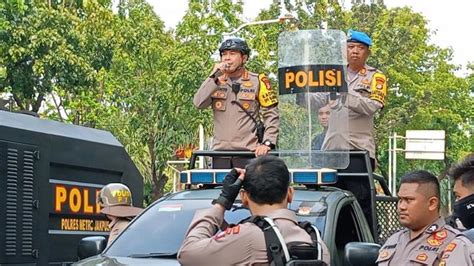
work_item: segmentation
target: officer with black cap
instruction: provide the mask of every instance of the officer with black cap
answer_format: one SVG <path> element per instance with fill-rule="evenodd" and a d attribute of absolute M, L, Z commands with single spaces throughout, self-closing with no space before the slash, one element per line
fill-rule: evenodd
<path fill-rule="evenodd" d="M 253 73 L 245 69 L 245 64 L 248 60 L 250 55 L 250 49 L 244 40 L 237 38 L 232 38 L 224 41 L 219 48 L 221 62 L 216 64 L 211 74 L 202 84 L 194 96 L 194 103 L 197 108 L 202 109 L 209 107 L 213 108 L 214 126 L 213 150 L 230 151 L 242 150 L 253 151 L 256 156 L 264 155 L 274 148 L 277 141 L 279 126 L 278 100 L 275 91 L 271 88 L 269 80 L 266 75 Z M 248 158 L 213 158 L 213 168 L 220 168 L 229 169 L 235 167 L 245 167 Z"/>

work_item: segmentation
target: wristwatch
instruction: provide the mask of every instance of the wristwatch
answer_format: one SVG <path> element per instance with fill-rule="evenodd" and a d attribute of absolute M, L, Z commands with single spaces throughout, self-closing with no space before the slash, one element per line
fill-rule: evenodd
<path fill-rule="evenodd" d="M 270 140 L 266 139 L 268 140 L 266 140 L 262 143 L 271 149 L 275 148 L 274 147 L 274 143 L 273 145 Z"/>

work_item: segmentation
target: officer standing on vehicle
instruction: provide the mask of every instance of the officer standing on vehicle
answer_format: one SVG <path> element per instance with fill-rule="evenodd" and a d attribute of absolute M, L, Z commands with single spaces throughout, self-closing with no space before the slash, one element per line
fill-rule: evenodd
<path fill-rule="evenodd" d="M 455 237 L 459 231 L 446 224 L 443 218 L 439 216 L 440 198 L 440 190 L 439 183 L 436 177 L 427 171 L 414 171 L 404 175 L 401 179 L 401 184 L 398 193 L 398 211 L 400 222 L 406 228 L 396 233 L 389 238 L 381 249 L 377 261 L 379 265 L 437 265 L 440 263 L 442 252 Z"/>
<path fill-rule="evenodd" d="M 256 156 L 264 155 L 274 148 L 277 141 L 279 126 L 278 100 L 275 92 L 271 87 L 269 80 L 264 74 L 257 74 L 249 71 L 244 67 L 250 56 L 250 49 L 244 39 L 232 38 L 224 41 L 220 46 L 219 50 L 221 58 L 221 62 L 215 65 L 211 75 L 204 81 L 194 97 L 194 103 L 197 108 L 202 109 L 210 106 L 213 110 L 214 126 L 213 150 L 234 151 L 241 150 L 254 151 Z M 239 158 L 228 159 L 222 158 L 213 158 L 213 168 L 223 168 L 244 167 L 249 159 Z"/>
<path fill-rule="evenodd" d="M 385 104 L 387 91 L 387 79 L 384 74 L 375 68 L 367 65 L 366 62 L 371 52 L 372 40 L 366 33 L 358 31 L 350 30 L 348 35 L 347 46 L 347 55 L 348 65 L 347 70 L 348 92 L 346 97 L 342 101 L 343 107 L 348 109 L 349 134 L 346 141 L 349 145 L 349 149 L 353 151 L 368 151 L 370 158 L 370 163 L 373 171 L 375 167 L 376 151 L 374 125 L 374 117 L 375 113 L 383 108 Z M 340 176 L 336 186 L 342 189 L 351 191 L 356 197 L 363 210 L 364 214 L 372 230 L 372 213 L 370 183 L 367 176 Z M 337 116 L 339 105 L 335 105 L 335 109 L 330 112 L 336 114 L 330 118 L 328 131 L 326 135 L 326 140 L 323 146 L 323 150 L 338 150 L 339 142 L 335 136 L 340 134 L 340 130 L 337 126 Z M 355 154 L 351 154 L 349 164 L 347 168 L 339 171 L 342 173 L 367 173 L 368 171 L 363 155 Z"/>
<path fill-rule="evenodd" d="M 107 245 L 108 247 L 115 239 L 127 226 L 130 221 L 142 211 L 142 208 L 132 207 L 132 197 L 130 189 L 126 185 L 119 183 L 110 183 L 101 189 L 98 195 L 97 202 L 101 207 L 101 213 L 106 215 L 109 220 L 109 224 L 110 232 Z"/>
<path fill-rule="evenodd" d="M 474 183 L 474 153 L 470 153 L 461 163 L 452 167 L 449 174 L 454 180 L 454 191 L 456 199 L 453 216 L 459 219 L 467 230 L 457 235 L 455 239 L 445 248 L 440 265 L 461 265 L 470 266 L 474 265 Z"/>
<path fill-rule="evenodd" d="M 269 264 L 269 257 L 267 251 L 266 239 L 262 230 L 256 224 L 248 222 L 231 227 L 227 227 L 224 217 L 225 210 L 230 210 L 239 192 L 243 205 L 248 207 L 253 215 L 269 217 L 273 219 L 286 243 L 299 241 L 299 245 L 307 246 L 315 244 L 309 234 L 298 225 L 295 213 L 287 208 L 293 197 L 293 189 L 289 184 L 290 179 L 289 172 L 283 160 L 274 156 L 262 156 L 250 161 L 245 170 L 239 169 L 234 169 L 225 177 L 222 192 L 218 198 L 214 200 L 212 208 L 197 211 L 191 223 L 178 255 L 178 261 L 184 265 L 240 265 Z M 328 251 L 320 238 L 317 242 L 323 247 L 322 260 L 328 265 L 330 261 Z M 223 229 L 221 233 L 216 234 L 219 229 Z"/>

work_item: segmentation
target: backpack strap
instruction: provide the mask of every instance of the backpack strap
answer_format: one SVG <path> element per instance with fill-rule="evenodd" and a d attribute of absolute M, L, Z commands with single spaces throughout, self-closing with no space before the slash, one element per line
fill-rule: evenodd
<path fill-rule="evenodd" d="M 290 256 L 285 242 L 282 236 L 280 231 L 277 226 L 271 218 L 263 216 L 253 216 L 245 221 L 253 223 L 259 227 L 264 233 L 268 259 L 269 259 L 270 265 L 279 266 L 285 266 L 286 262 L 290 261 Z"/>
<path fill-rule="evenodd" d="M 321 244 L 322 240 L 319 230 L 312 225 L 311 223 L 307 221 L 302 221 L 304 222 L 298 222 L 299 227 L 303 229 L 305 231 L 310 235 L 313 242 L 317 248 L 317 252 L 318 252 L 317 258 L 318 260 L 322 260 L 323 249 Z"/>

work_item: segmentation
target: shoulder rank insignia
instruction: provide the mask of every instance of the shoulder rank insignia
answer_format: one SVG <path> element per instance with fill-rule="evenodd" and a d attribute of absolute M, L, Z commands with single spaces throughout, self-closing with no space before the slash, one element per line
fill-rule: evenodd
<path fill-rule="evenodd" d="M 258 100 L 259 102 L 262 107 L 269 107 L 278 103 L 278 99 L 276 94 L 274 90 L 272 90 L 269 79 L 268 78 L 265 74 L 259 74 L 258 78 L 259 80 L 259 89 Z"/>

